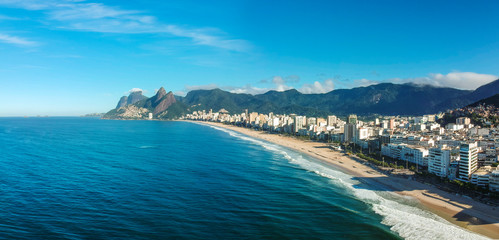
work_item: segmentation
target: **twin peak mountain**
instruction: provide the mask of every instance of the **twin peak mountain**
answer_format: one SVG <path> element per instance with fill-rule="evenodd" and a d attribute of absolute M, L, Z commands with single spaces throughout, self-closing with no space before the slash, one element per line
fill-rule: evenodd
<path fill-rule="evenodd" d="M 169 107 L 177 102 L 174 95 L 171 91 L 167 93 L 162 86 L 153 97 L 149 98 L 143 95 L 142 96 L 142 91 L 135 91 L 130 93 L 129 96 L 125 96 L 121 97 L 115 109 L 112 110 L 105 114 L 104 118 L 123 119 L 139 119 L 148 117 L 151 112 L 155 118 L 160 118 L 168 112 L 166 111 Z"/>

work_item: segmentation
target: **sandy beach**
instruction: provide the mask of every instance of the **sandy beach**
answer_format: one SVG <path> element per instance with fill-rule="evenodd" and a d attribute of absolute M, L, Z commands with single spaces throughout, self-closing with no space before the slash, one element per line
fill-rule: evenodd
<path fill-rule="evenodd" d="M 290 137 L 253 130 L 220 123 L 210 122 L 197 122 L 195 123 L 208 124 L 224 128 L 299 151 L 332 165 L 341 170 L 366 182 L 374 181 L 399 194 L 416 198 L 421 203 L 424 208 L 457 225 L 472 231 L 494 239 L 499 239 L 499 208 L 494 208 L 466 197 L 460 196 L 443 191 L 433 186 L 404 178 L 384 174 L 370 167 L 365 165 L 349 156 L 330 148 L 324 143 L 309 141 L 303 141 Z"/>

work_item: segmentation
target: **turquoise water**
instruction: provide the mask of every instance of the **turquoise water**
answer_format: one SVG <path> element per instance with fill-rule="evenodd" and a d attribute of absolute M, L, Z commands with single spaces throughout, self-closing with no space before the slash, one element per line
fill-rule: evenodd
<path fill-rule="evenodd" d="M 187 122 L 134 121 L 116 121 L 91 118 L 0 118 L 0 238 L 5 239 L 311 239 L 475 239 L 479 236 L 458 228 L 432 214 L 415 207 L 414 201 L 398 197 L 388 192 L 355 187 L 358 183 L 349 176 L 306 156 L 282 147 L 226 130 Z"/>

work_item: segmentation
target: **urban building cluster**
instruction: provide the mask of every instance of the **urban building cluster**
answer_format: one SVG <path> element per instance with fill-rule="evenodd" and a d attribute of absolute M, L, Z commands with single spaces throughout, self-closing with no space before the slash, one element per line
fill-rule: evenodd
<path fill-rule="evenodd" d="M 435 121 L 444 114 L 409 117 L 391 116 L 379 117 L 372 121 L 365 122 L 358 119 L 356 115 L 349 115 L 345 121 L 333 115 L 322 118 L 310 117 L 293 114 L 264 114 L 246 111 L 240 114 L 230 114 L 222 108 L 219 112 L 207 111 L 196 111 L 183 117 L 184 119 L 221 122 L 241 126 L 277 133 L 285 133 L 300 136 L 308 136 L 312 139 L 331 142 L 351 143 L 370 153 L 379 153 L 384 156 L 416 164 L 417 169 L 425 170 L 440 177 L 474 184 L 492 191 L 499 192 L 499 170 L 497 166 L 499 154 L 499 129 L 495 127 L 481 127 L 472 125 L 469 117 L 458 117 L 455 122 L 449 123 L 443 126 Z"/>

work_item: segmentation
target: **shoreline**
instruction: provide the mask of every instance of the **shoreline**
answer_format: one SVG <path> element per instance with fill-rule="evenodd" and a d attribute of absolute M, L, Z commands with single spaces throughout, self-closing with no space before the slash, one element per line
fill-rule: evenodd
<path fill-rule="evenodd" d="M 185 121 L 200 124 L 211 125 L 231 130 L 252 137 L 263 140 L 298 151 L 319 160 L 324 163 L 331 165 L 348 174 L 364 180 L 363 183 L 368 183 L 372 181 L 385 187 L 397 194 L 414 198 L 420 202 L 423 208 L 460 227 L 493 239 L 499 239 L 499 209 L 487 205 L 462 196 L 449 193 L 439 189 L 434 186 L 425 184 L 409 179 L 384 174 L 352 158 L 356 158 L 329 148 L 325 143 L 309 141 L 305 141 L 290 137 L 283 136 L 236 126 L 216 122 L 192 121 Z"/>

